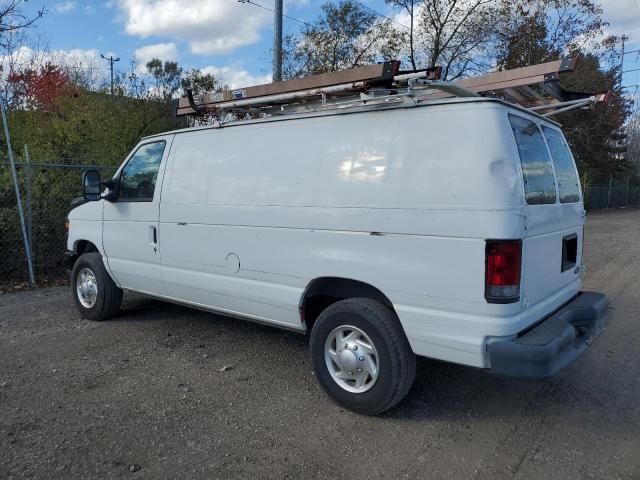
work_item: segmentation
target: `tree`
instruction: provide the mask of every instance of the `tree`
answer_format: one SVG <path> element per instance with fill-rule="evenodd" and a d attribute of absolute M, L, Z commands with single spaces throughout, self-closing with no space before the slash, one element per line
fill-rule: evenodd
<path fill-rule="evenodd" d="M 488 47 L 493 37 L 499 14 L 495 0 L 425 0 L 421 8 L 419 19 L 419 41 L 424 51 L 426 67 L 442 66 L 443 70 L 443 79 L 452 80 L 471 73 L 486 71 L 489 67 Z"/>
<path fill-rule="evenodd" d="M 497 37 L 496 56 L 499 69 L 510 69 L 555 60 L 568 53 L 580 56 L 576 70 L 562 77 L 561 85 L 567 90 L 585 92 L 611 91 L 610 101 L 605 105 L 601 105 L 594 111 L 579 110 L 565 113 L 559 119 L 573 151 L 584 182 L 585 178 L 608 181 L 610 175 L 615 175 L 627 170 L 630 165 L 626 152 L 626 140 L 625 121 L 629 113 L 629 105 L 622 95 L 617 82 L 618 74 L 615 37 L 600 38 L 606 23 L 601 19 L 602 9 L 590 0 L 517 0 L 506 2 L 503 6 L 502 24 Z"/>
<path fill-rule="evenodd" d="M 547 60 L 560 57 L 560 52 L 548 41 L 548 30 L 545 18 L 525 11 L 520 11 L 521 18 L 512 29 L 500 34 L 501 40 L 497 46 L 496 56 L 498 69 L 505 70 L 542 63 Z"/>
<path fill-rule="evenodd" d="M 218 79 L 212 74 L 206 74 L 197 69 L 192 69 L 187 74 L 182 77 L 181 84 L 181 88 L 186 95 L 187 90 L 191 90 L 194 95 L 204 93 L 217 91 L 223 88 Z"/>
<path fill-rule="evenodd" d="M 633 166 L 636 172 L 640 172 L 640 105 L 636 101 L 632 106 L 632 110 L 629 116 L 629 119 L 627 127 L 627 156 L 630 162 Z"/>
<path fill-rule="evenodd" d="M 25 32 L 37 22 L 47 11 L 43 8 L 39 9 L 33 16 L 26 15 L 22 10 L 22 4 L 27 0 L 2 0 L 0 3 L 0 54 L 3 60 L 0 66 L 0 76 L 5 79 L 21 66 L 17 66 L 17 54 L 20 47 L 24 45 L 25 39 Z M 2 87 L 0 94 L 2 97 L 2 101 L 9 102 L 11 93 L 9 83 L 5 81 L 1 83 Z"/>
<path fill-rule="evenodd" d="M 381 59 L 389 59 L 400 50 L 400 43 L 392 28 L 390 20 L 382 20 L 374 13 L 353 0 L 343 0 L 337 4 L 327 3 L 321 6 L 321 14 L 315 22 L 305 25 L 299 34 L 286 36 L 284 44 L 283 74 L 285 78 L 293 78 L 313 74 L 318 74 L 336 71 L 373 63 Z"/>
<path fill-rule="evenodd" d="M 89 91 L 79 87 L 69 89 L 55 99 L 48 110 L 36 109 L 15 109 L 9 112 L 13 141 L 17 145 L 28 144 L 33 158 L 43 163 L 79 163 L 109 165 L 118 165 L 141 137 L 177 128 L 184 125 L 183 121 L 175 118 L 174 108 L 162 100 L 138 99 L 127 97 L 112 97 L 105 93 Z"/>
<path fill-rule="evenodd" d="M 414 31 L 415 21 L 414 23 L 416 8 L 421 2 L 421 0 L 385 0 L 385 3 L 390 4 L 405 11 L 409 17 L 409 32 L 408 36 L 409 56 L 409 61 L 414 71 L 417 69 L 415 57 L 414 38 Z"/>
<path fill-rule="evenodd" d="M 408 53 L 409 62 L 413 69 L 439 66 L 443 67 L 443 79 L 452 80 L 468 74 L 487 71 L 490 67 L 490 47 L 495 37 L 495 28 L 498 22 L 500 10 L 498 0 L 387 0 L 385 1 L 409 16 L 408 34 L 396 28 L 396 36 L 406 43 L 405 49 Z"/>
<path fill-rule="evenodd" d="M 617 68 L 602 69 L 598 55 L 581 52 L 581 55 L 576 70 L 562 78 L 562 86 L 569 90 L 591 92 L 611 90 L 611 95 L 607 104 L 598 106 L 595 111 L 581 110 L 565 113 L 562 117 L 563 130 L 570 144 L 583 177 L 608 181 L 609 177 L 628 171 L 631 166 L 626 153 L 627 135 L 625 129 L 625 121 L 629 113 L 629 102 L 623 97 L 617 82 Z M 580 53 L 575 50 L 574 55 Z"/>
<path fill-rule="evenodd" d="M 500 10 L 500 24 L 496 31 L 496 49 L 499 68 L 513 68 L 535 64 L 557 59 L 562 52 L 582 50 L 597 50 L 608 43 L 599 41 L 607 24 L 602 20 L 602 8 L 591 0 L 503 0 Z"/>
<path fill-rule="evenodd" d="M 146 64 L 147 71 L 151 76 L 154 82 L 154 87 L 151 93 L 153 97 L 162 99 L 166 101 L 170 101 L 175 93 L 179 90 L 181 83 L 182 68 L 178 66 L 177 62 L 165 61 L 164 64 L 161 60 L 154 58 Z"/>
<path fill-rule="evenodd" d="M 22 4 L 27 0 L 5 0 L 0 7 L 0 47 L 6 51 L 8 47 L 13 47 L 12 37 L 18 33 L 30 27 L 42 17 L 46 12 L 44 7 L 40 9 L 32 16 L 25 15 L 21 9 Z"/>
<path fill-rule="evenodd" d="M 48 63 L 39 69 L 28 68 L 15 72 L 9 74 L 7 81 L 12 91 L 12 98 L 14 103 L 14 107 L 20 106 L 28 109 L 40 109 L 46 111 L 50 110 L 58 97 L 62 96 L 65 92 L 71 88 L 69 75 L 63 71 L 60 67 Z"/>

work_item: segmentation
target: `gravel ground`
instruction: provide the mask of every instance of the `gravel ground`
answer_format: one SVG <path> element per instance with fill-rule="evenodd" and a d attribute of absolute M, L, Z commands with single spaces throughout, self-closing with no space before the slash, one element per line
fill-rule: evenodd
<path fill-rule="evenodd" d="M 421 359 L 413 389 L 400 407 L 380 417 L 364 417 L 345 411 L 330 401 L 316 384 L 308 357 L 308 341 L 304 336 L 128 295 L 120 318 L 98 324 L 79 319 L 66 287 L 0 295 L 0 478 L 207 478 L 475 478 L 640 479 L 640 261 L 640 211 L 628 211 L 588 216 L 586 245 L 586 287 L 608 293 L 613 306 L 607 330 L 574 365 L 547 382 L 499 378 L 478 370 Z"/>

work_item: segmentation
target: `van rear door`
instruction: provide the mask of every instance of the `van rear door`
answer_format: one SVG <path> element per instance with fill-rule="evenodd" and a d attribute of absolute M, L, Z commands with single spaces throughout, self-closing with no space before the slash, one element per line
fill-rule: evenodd
<path fill-rule="evenodd" d="M 584 212 L 578 176 L 574 161 L 564 137 L 558 128 L 549 124 L 540 125 L 531 118 L 510 114 L 509 119 L 520 159 L 525 195 L 525 230 L 522 253 L 522 299 L 524 309 L 556 296 L 552 306 L 557 307 L 573 296 L 579 288 Z"/>

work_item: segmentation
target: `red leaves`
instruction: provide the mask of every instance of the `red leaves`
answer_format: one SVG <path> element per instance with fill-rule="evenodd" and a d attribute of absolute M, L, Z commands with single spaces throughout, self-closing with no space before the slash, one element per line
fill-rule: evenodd
<path fill-rule="evenodd" d="M 38 109 L 47 111 L 51 109 L 56 99 L 70 91 L 71 87 L 69 75 L 59 67 L 51 64 L 47 64 L 39 69 L 28 68 L 15 72 L 11 72 L 8 77 L 8 81 L 14 90 L 14 96 L 18 99 L 17 103 L 25 108 Z"/>

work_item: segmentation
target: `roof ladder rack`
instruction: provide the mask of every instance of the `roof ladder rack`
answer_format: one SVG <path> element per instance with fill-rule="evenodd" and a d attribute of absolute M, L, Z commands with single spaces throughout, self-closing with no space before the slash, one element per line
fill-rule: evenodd
<path fill-rule="evenodd" d="M 577 108 L 583 108 L 608 100 L 608 91 L 597 94 L 565 91 L 559 84 L 560 75 L 574 70 L 577 61 L 576 57 L 448 82 L 440 81 L 441 67 L 408 72 L 399 71 L 400 61 L 393 61 L 336 72 L 245 88 L 193 96 L 191 92 L 178 102 L 177 116 L 213 115 L 217 119 L 246 114 L 284 115 L 314 111 L 360 107 L 386 106 L 407 102 L 420 103 L 452 97 L 490 96 L 502 99 L 548 116 Z"/>

